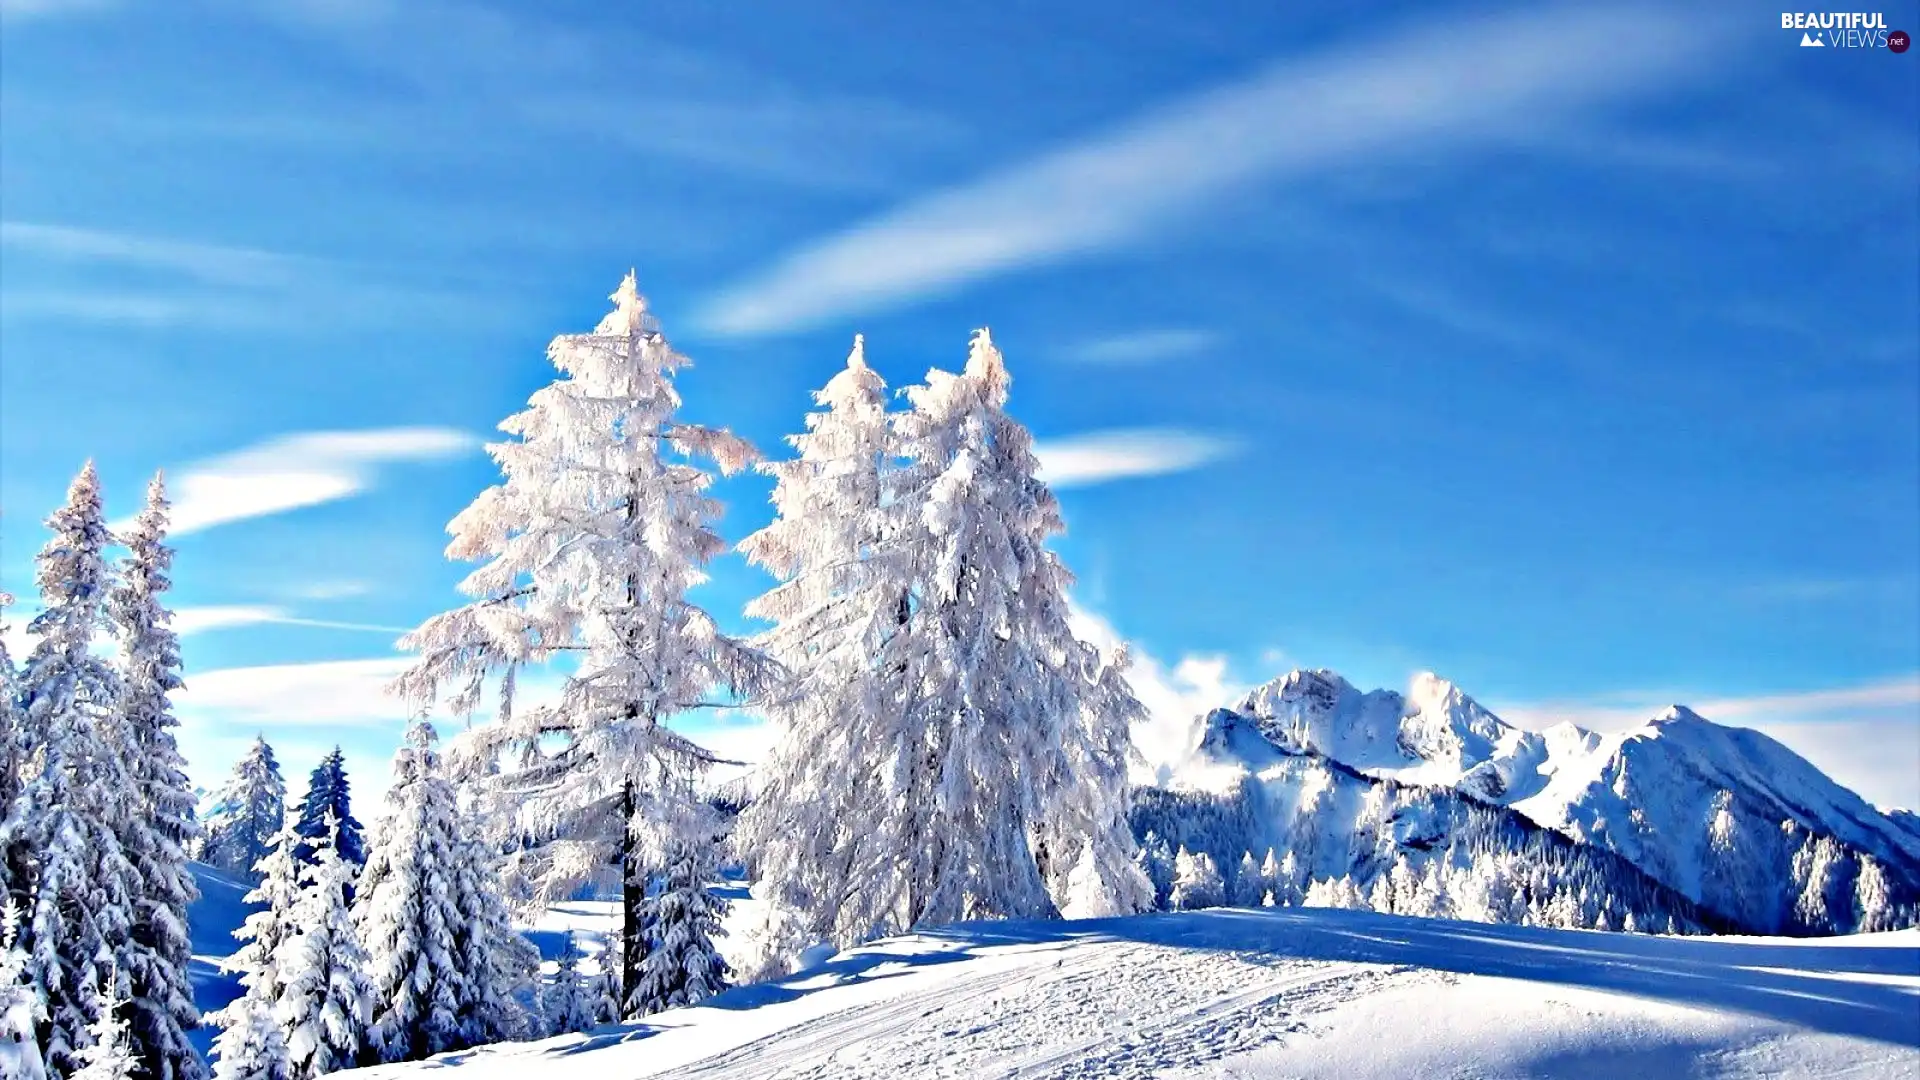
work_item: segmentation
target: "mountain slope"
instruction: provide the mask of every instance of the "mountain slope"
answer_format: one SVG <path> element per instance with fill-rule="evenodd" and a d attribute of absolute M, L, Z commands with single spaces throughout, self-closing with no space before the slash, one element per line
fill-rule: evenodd
<path fill-rule="evenodd" d="M 1617 853 L 1668 886 L 1756 932 L 1831 933 L 1911 923 L 1920 895 L 1920 832 L 1909 813 L 1883 813 L 1780 744 L 1755 731 L 1721 726 L 1679 706 L 1630 731 L 1600 735 L 1566 724 L 1538 733 L 1506 724 L 1442 678 L 1417 676 L 1407 696 L 1382 689 L 1363 693 L 1331 671 L 1290 672 L 1250 693 L 1231 709 L 1278 750 L 1321 755 L 1368 777 L 1462 792 L 1481 802 L 1511 807 L 1532 821 L 1587 844 Z M 1170 785 L 1219 789 L 1218 756 L 1199 755 Z"/>

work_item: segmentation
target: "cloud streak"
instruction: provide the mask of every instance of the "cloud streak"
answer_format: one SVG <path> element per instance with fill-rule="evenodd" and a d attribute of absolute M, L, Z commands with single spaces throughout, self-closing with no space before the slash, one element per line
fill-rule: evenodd
<path fill-rule="evenodd" d="M 1037 442 L 1034 450 L 1040 461 L 1040 477 L 1055 489 L 1089 486 L 1122 479 L 1169 474 L 1191 470 L 1231 456 L 1239 450 L 1238 444 L 1226 438 L 1181 430 L 1144 428 L 1101 431 Z"/>
<path fill-rule="evenodd" d="M 1307 174 L 1413 148 L 1481 143 L 1549 125 L 1573 110 L 1666 86 L 1697 72 L 1734 38 L 1692 11 L 1635 5 L 1580 7 L 1420 24 L 1352 46 L 1275 64 L 1245 80 L 1165 107 L 1108 132 L 963 187 L 934 194 L 807 247 L 713 300 L 702 321 L 717 334 L 752 335 L 799 329 L 843 316 L 877 311 L 1018 267 L 1041 265 L 1135 241 L 1166 221 L 1248 181 Z"/>
<path fill-rule="evenodd" d="M 370 489 L 382 467 L 395 463 L 440 461 L 473 451 L 481 444 L 477 438 L 455 430 L 427 426 L 350 431 L 309 432 L 282 437 L 186 467 L 169 481 L 173 497 L 172 532 L 177 537 L 221 525 L 341 500 Z M 112 527 L 121 530 L 129 523 L 119 522 Z"/>
<path fill-rule="evenodd" d="M 1188 328 L 1169 328 L 1149 330 L 1082 342 L 1060 350 L 1060 355 L 1065 359 L 1084 364 L 1116 367 L 1146 365 L 1191 356 L 1219 345 L 1220 335 L 1212 331 Z"/>
<path fill-rule="evenodd" d="M 282 625 L 399 635 L 407 632 L 412 628 L 301 617 L 279 607 L 259 605 L 208 605 L 183 607 L 173 611 L 172 627 L 180 637 L 186 637 L 218 630 L 260 625 Z"/>

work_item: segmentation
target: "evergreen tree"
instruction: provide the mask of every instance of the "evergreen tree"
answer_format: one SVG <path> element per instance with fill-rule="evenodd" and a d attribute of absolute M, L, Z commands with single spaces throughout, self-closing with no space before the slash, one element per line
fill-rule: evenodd
<path fill-rule="evenodd" d="M 341 749 L 337 745 L 311 773 L 309 787 L 300 807 L 298 831 L 303 840 L 297 851 L 297 857 L 310 864 L 314 859 L 314 841 L 327 834 L 327 822 L 332 821 L 331 845 L 340 858 L 356 867 L 365 863 L 362 825 L 352 816 L 350 786 Z"/>
<path fill-rule="evenodd" d="M 726 933 L 720 925 L 728 904 L 707 887 L 713 868 L 706 859 L 713 846 L 691 829 L 693 838 L 673 841 L 660 887 L 649 903 L 652 942 L 644 962 L 638 1001 L 629 1001 L 629 1015 L 645 1015 L 677 1007 L 695 1005 L 725 988 L 728 969 L 715 941 Z"/>
<path fill-rule="evenodd" d="M 1261 899 L 1269 892 L 1269 883 L 1254 860 L 1250 852 L 1245 852 L 1237 867 L 1230 897 L 1232 907 L 1261 907 Z"/>
<path fill-rule="evenodd" d="M 581 973 L 579 965 L 581 955 L 574 933 L 570 931 L 566 935 L 562 951 L 558 958 L 555 978 L 543 994 L 543 1005 L 549 1033 L 554 1035 L 585 1031 L 598 1023 L 596 1012 L 595 989 Z"/>
<path fill-rule="evenodd" d="M 420 657 L 394 688 L 413 703 L 426 708 L 450 685 L 455 712 L 470 713 L 490 676 L 502 675 L 501 716 L 465 738 L 459 760 L 488 813 L 514 843 L 507 869 L 539 902 L 571 894 L 584 884 L 611 885 L 622 892 L 624 986 L 638 986 L 645 936 L 639 932 L 648 867 L 640 836 L 652 819 L 674 819 L 674 806 L 694 798 L 686 778 L 712 760 L 709 754 L 663 726 L 665 718 L 712 703 L 714 690 L 736 699 L 768 681 L 764 656 L 720 632 L 712 616 L 687 600 L 687 591 L 705 579 L 705 564 L 726 548 L 713 526 L 721 507 L 707 492 L 713 477 L 692 460 L 710 458 L 727 474 L 747 466 L 755 455 L 750 445 L 726 432 L 681 422 L 673 377 L 688 362 L 665 340 L 629 274 L 612 297 L 615 308 L 591 333 L 556 337 L 548 355 L 564 377 L 533 395 L 527 409 L 501 424 L 514 439 L 489 446 L 504 476 L 451 522 L 450 558 L 486 560 L 461 586 L 475 601 L 429 620 L 402 642 Z M 557 657 L 577 661 L 554 707 L 515 712 L 512 693 L 517 668 Z"/>
<path fill-rule="evenodd" d="M 102 551 L 110 539 L 103 517 L 97 475 L 90 462 L 71 486 L 67 504 L 47 519 L 54 536 L 37 556 L 37 576 L 43 611 L 28 626 L 37 640 L 20 678 L 24 706 L 21 746 L 28 751 L 8 842 L 8 862 L 16 868 L 13 887 L 31 898 L 20 935 L 28 979 L 43 990 L 47 1012 L 39 1025 L 38 1042 L 47 1069 L 56 1076 L 66 1076 L 82 1065 L 75 1052 L 91 1040 L 89 1030 L 99 1018 L 93 987 L 109 984 L 128 957 L 139 871 L 127 861 L 120 842 L 129 814 L 125 735 L 118 702 L 119 680 L 109 663 L 93 652 L 94 635 L 106 628 L 106 602 L 112 582 Z"/>
<path fill-rule="evenodd" d="M 280 1028 L 261 1001 L 249 994 L 241 997 L 221 1012 L 222 1033 L 213 1042 L 214 1080 L 292 1080 L 285 1042 Z"/>
<path fill-rule="evenodd" d="M 201 860 L 237 876 L 251 877 L 258 862 L 266 855 L 270 840 L 283 826 L 285 815 L 285 785 L 272 749 L 262 736 L 258 736 L 244 757 L 236 764 L 231 778 L 219 795 L 206 824 Z"/>
<path fill-rule="evenodd" d="M 339 823 L 327 815 L 321 833 L 306 842 L 312 865 L 301 867 L 302 880 L 291 915 L 295 932 L 274 953 L 277 982 L 272 1015 L 284 1036 L 290 1078 L 304 1080 L 353 1066 L 366 1045 L 372 1007 L 372 987 L 367 974 L 367 957 L 349 917 L 347 892 L 355 867 L 340 856 L 329 838 L 339 834 Z"/>
<path fill-rule="evenodd" d="M 28 957 L 19 940 L 20 922 L 18 907 L 8 902 L 0 911 L 0 1076 L 15 1080 L 47 1080 L 37 1038 L 38 1026 L 47 1013 L 40 987 L 28 980 Z"/>
<path fill-rule="evenodd" d="M 165 543 L 168 504 L 162 477 L 156 476 L 149 486 L 146 505 L 123 540 L 129 552 L 107 606 L 122 641 L 122 686 L 119 700 L 134 811 L 123 818 L 120 842 L 138 875 L 131 945 L 127 958 L 127 1042 L 145 1080 L 198 1080 L 206 1072 L 186 1034 L 200 1024 L 189 978 L 191 951 L 186 915 L 198 892 L 187 864 L 187 850 L 199 836 L 194 797 L 173 732 L 176 725 L 168 695 L 181 687 L 179 646 L 161 597 L 170 587 L 171 550 Z"/>
<path fill-rule="evenodd" d="M 124 987 L 117 979 L 112 993 L 95 992 L 95 1020 L 89 1029 L 90 1042 L 75 1055 L 82 1064 L 78 1070 L 70 1074 L 69 1080 L 131 1080 L 144 1061 L 132 1044 L 127 1021 L 120 1014 L 125 1010 Z"/>
<path fill-rule="evenodd" d="M 888 925 L 863 885 L 895 857 L 870 824 L 887 816 L 885 791 L 851 778 L 876 775 L 886 763 L 874 752 L 898 742 L 907 671 L 902 660 L 874 663 L 907 629 L 908 587 L 902 560 L 886 556 L 890 533 L 884 475 L 895 459 L 883 379 L 866 364 L 863 341 L 857 336 L 846 367 L 813 396 L 823 410 L 806 416 L 806 432 L 788 437 L 799 456 L 759 466 L 774 479 L 775 520 L 739 545 L 750 561 L 774 574 L 780 584 L 748 604 L 746 615 L 775 624 L 758 642 L 791 676 L 767 713 L 781 734 L 761 770 L 760 791 L 741 816 L 734 836 L 757 870 L 756 890 L 783 916 L 767 951 L 790 954 L 820 939 L 851 945 Z"/>
<path fill-rule="evenodd" d="M 462 914 L 457 906 L 454 863 L 463 850 L 455 788 L 442 772 L 433 725 L 423 720 L 414 723 L 394 761 L 394 781 L 387 795 L 387 815 L 376 824 L 354 907 L 354 920 L 368 954 L 375 1012 L 370 1042 L 382 1062 L 413 1060 L 465 1045 L 459 1010 L 474 998 L 471 986 L 459 959 L 456 938 L 464 929 Z"/>
<path fill-rule="evenodd" d="M 1148 830 L 1141 844 L 1136 863 L 1148 879 L 1154 891 L 1154 907 L 1163 911 L 1169 907 L 1175 877 L 1174 854 L 1165 840 L 1152 830 Z"/>
<path fill-rule="evenodd" d="M 1182 846 L 1175 857 L 1176 876 L 1170 900 L 1171 906 L 1178 911 L 1219 906 L 1225 899 L 1224 882 L 1213 858 L 1205 851 L 1190 853 Z"/>
<path fill-rule="evenodd" d="M 23 778 L 22 764 L 26 756 L 20 708 L 18 674 L 6 643 L 8 624 L 4 616 L 15 601 L 11 594 L 0 592 L 0 907 L 26 902 L 25 861 L 30 853 L 16 848 L 10 839 L 19 831 L 20 821 L 28 809 L 18 798 Z M 16 856 L 20 861 L 22 880 L 17 893 L 14 884 Z"/>
<path fill-rule="evenodd" d="M 461 1010 L 463 1040 L 473 1045 L 534 1036 L 535 1018 L 518 1002 L 522 989 L 536 999 L 540 962 L 538 950 L 513 928 L 509 911 L 502 899 L 495 854 L 484 843 L 467 835 L 463 821 L 460 842 L 453 864 L 453 901 L 464 931 L 455 940 L 456 959 L 466 977 L 472 995 Z"/>

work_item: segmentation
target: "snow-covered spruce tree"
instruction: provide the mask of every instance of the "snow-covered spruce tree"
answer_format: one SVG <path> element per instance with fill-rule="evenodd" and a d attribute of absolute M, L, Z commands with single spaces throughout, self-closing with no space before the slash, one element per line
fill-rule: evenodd
<path fill-rule="evenodd" d="M 120 709 L 133 810 L 123 819 L 121 841 L 131 865 L 139 872 L 130 948 L 125 959 L 127 1042 L 145 1080 L 198 1080 L 206 1072 L 186 1033 L 200 1024 L 189 978 L 191 948 L 186 915 L 198 892 L 187 864 L 189 847 L 199 839 L 196 802 L 175 737 L 169 693 L 181 688 L 179 645 L 161 598 L 168 588 L 173 551 L 165 544 L 168 506 L 163 478 L 157 475 L 149 485 L 145 507 L 122 540 L 129 553 L 107 606 L 122 644 Z"/>
<path fill-rule="evenodd" d="M 45 1080 L 46 1074 L 36 1035 L 46 1011 L 40 987 L 28 981 L 27 956 L 19 940 L 20 923 L 19 908 L 10 902 L 0 909 L 0 1076 L 15 1080 Z"/>
<path fill-rule="evenodd" d="M 311 773 L 308 788 L 299 810 L 298 832 L 303 839 L 296 856 L 306 862 L 313 862 L 314 840 L 330 834 L 332 846 L 339 858 L 357 867 L 365 863 L 363 827 L 352 815 L 350 785 L 340 747 L 336 746 Z M 334 822 L 331 833 L 327 833 L 327 821 Z"/>
<path fill-rule="evenodd" d="M 1154 891 L 1154 908 L 1163 910 L 1168 908 L 1175 875 L 1174 853 L 1166 841 L 1153 830 L 1148 830 L 1140 845 L 1135 862 L 1149 881 Z"/>
<path fill-rule="evenodd" d="M 1229 896 L 1231 905 L 1237 907 L 1258 907 L 1269 890 L 1270 883 L 1253 859 L 1251 852 L 1244 852 L 1236 870 Z"/>
<path fill-rule="evenodd" d="M 1150 904 L 1150 887 L 1136 867 L 1124 816 L 1125 727 L 1140 712 L 1113 661 L 1073 637 L 1067 623 L 1066 572 L 1044 543 L 1061 528 L 1057 503 L 1039 479 L 1028 433 L 1004 411 L 1010 379 L 985 331 L 976 334 L 964 373 L 929 372 L 927 384 L 908 391 L 913 408 L 882 428 L 881 386 L 857 346 L 846 369 L 817 396 L 827 410 L 809 417 L 798 460 L 774 468 L 779 519 L 742 546 L 781 581 L 749 611 L 777 623 L 766 640 L 797 681 L 774 710 L 783 738 L 741 832 L 777 902 L 800 910 L 799 932 L 843 945 L 907 928 L 971 918 L 1051 916 L 1070 894 L 1092 915 L 1139 910 Z"/>
<path fill-rule="evenodd" d="M 244 995 L 221 1012 L 223 1029 L 212 1045 L 214 1080 L 291 1080 L 285 1042 L 281 1031 L 265 1004 L 250 995 Z"/>
<path fill-rule="evenodd" d="M 129 1080 L 137 1074 L 147 1076 L 153 1063 L 138 1052 L 131 1037 L 127 1020 L 121 1015 L 126 1009 L 123 980 L 116 980 L 107 991 L 94 990 L 96 1020 L 89 1027 L 89 1042 L 76 1055 L 81 1064 L 80 1068 L 69 1074 L 68 1080 Z"/>
<path fill-rule="evenodd" d="M 1176 854 L 1176 876 L 1170 900 L 1171 907 L 1178 911 L 1220 906 L 1225 900 L 1225 885 L 1217 866 L 1211 855 L 1204 851 L 1189 853 L 1184 846 Z"/>
<path fill-rule="evenodd" d="M 277 1068 L 281 1075 L 288 1075 L 287 1047 L 275 1013 L 285 985 L 281 965 L 286 958 L 284 947 L 302 932 L 298 922 L 303 866 L 293 855 L 298 838 L 292 817 L 283 819 L 282 828 L 267 838 L 266 853 L 249 871 L 257 875 L 257 884 L 243 899 L 256 908 L 233 934 L 242 945 L 222 963 L 223 970 L 238 975 L 243 991 L 241 997 L 212 1018 L 225 1029 L 214 1050 L 226 1044 L 235 1056 L 233 1062 L 222 1061 L 222 1070 L 256 1068 L 241 1061 L 262 1054 L 260 1069 Z M 266 1042 L 253 1028 L 263 1024 L 274 1028 L 274 1039 Z M 224 1071 L 220 1075 L 255 1075 Z"/>
<path fill-rule="evenodd" d="M 455 938 L 455 954 L 472 994 L 460 1011 L 463 1041 L 473 1045 L 537 1036 L 538 1018 L 520 1004 L 522 991 L 530 998 L 537 998 L 540 958 L 537 948 L 513 928 L 510 912 L 503 898 L 496 853 L 474 834 L 464 817 L 460 822 L 459 846 L 452 861 L 453 901 L 463 929 Z"/>
<path fill-rule="evenodd" d="M 223 787 L 206 822 L 200 860 L 239 876 L 248 877 L 267 851 L 269 841 L 283 826 L 285 815 L 285 785 L 272 749 L 263 736 L 257 736 L 244 757 L 236 764 L 229 782 Z"/>
<path fill-rule="evenodd" d="M 330 838 L 339 833 L 339 823 L 328 814 L 322 833 L 307 843 L 309 866 L 294 858 L 303 878 L 292 913 L 294 935 L 284 940 L 273 956 L 278 986 L 272 1014 L 285 1039 L 290 1078 L 304 1080 L 353 1066 L 366 1046 L 372 1007 L 372 987 L 367 972 L 367 959 L 349 915 L 347 892 L 357 867 L 340 856 Z"/>
<path fill-rule="evenodd" d="M 759 466 L 774 479 L 775 520 L 739 545 L 749 560 L 774 575 L 780 583 L 747 605 L 746 615 L 775 624 L 758 642 L 791 676 L 766 712 L 781 734 L 760 771 L 760 789 L 735 826 L 734 841 L 753 865 L 777 933 L 763 945 L 776 956 L 793 953 L 816 941 L 853 944 L 890 926 L 886 897 L 875 899 L 865 884 L 886 873 L 896 854 L 870 827 L 887 817 L 891 794 L 862 777 L 878 776 L 902 745 L 907 666 L 897 639 L 908 631 L 909 563 L 890 541 L 899 526 L 888 519 L 886 487 L 895 458 L 882 377 L 866 364 L 863 339 L 856 337 L 845 368 L 813 396 L 822 409 L 805 417 L 806 432 L 788 437 L 799 456 Z"/>
<path fill-rule="evenodd" d="M 429 620 L 401 642 L 420 656 L 394 689 L 424 709 L 450 686 L 455 713 L 470 713 L 491 674 L 502 675 L 501 716 L 464 737 L 455 756 L 487 816 L 513 844 L 506 870 L 536 904 L 591 884 L 621 889 L 623 917 L 622 985 L 637 987 L 645 940 L 639 926 L 650 859 L 638 836 L 649 817 L 693 797 L 688 778 L 712 757 L 662 723 L 677 714 L 708 705 L 715 690 L 736 700 L 768 682 L 769 664 L 759 652 L 722 634 L 711 616 L 685 598 L 724 543 L 713 528 L 721 507 L 707 492 L 713 477 L 692 461 L 706 457 L 727 474 L 748 466 L 756 455 L 748 444 L 724 431 L 681 422 L 673 377 L 688 362 L 667 343 L 629 274 L 613 295 L 614 309 L 591 333 L 561 335 L 548 348 L 562 378 L 532 395 L 528 407 L 500 425 L 512 438 L 489 447 L 504 476 L 451 522 L 450 558 L 484 561 L 461 585 L 474 601 Z M 518 667 L 568 657 L 576 661 L 556 705 L 515 711 L 511 691 Z"/>
<path fill-rule="evenodd" d="M 442 771 L 433 726 L 423 719 L 411 727 L 394 763 L 394 781 L 387 794 L 387 813 L 374 828 L 353 911 L 354 920 L 367 955 L 375 1008 L 369 1042 L 380 1061 L 413 1060 L 465 1046 L 460 1011 L 475 999 L 473 987 L 459 961 L 457 937 L 467 929 L 457 904 L 456 865 L 464 853 L 455 788 Z"/>
<path fill-rule="evenodd" d="M 548 1033 L 554 1035 L 585 1031 L 597 1024 L 595 990 L 580 970 L 581 953 L 574 934 L 570 930 L 566 935 L 561 953 L 557 959 L 557 970 L 554 979 L 545 989 L 542 1002 Z"/>
<path fill-rule="evenodd" d="M 23 743 L 22 718 L 20 710 L 18 673 L 6 644 L 8 625 L 5 614 L 15 601 L 11 594 L 0 592 L 0 907 L 7 907 L 13 902 L 26 903 L 23 879 L 21 894 L 16 895 L 13 883 L 15 872 L 10 856 L 17 855 L 24 862 L 29 853 L 22 849 L 16 852 L 8 839 L 18 830 L 18 815 L 24 815 L 28 807 L 16 803 L 23 780 L 22 765 L 26 752 Z"/>
<path fill-rule="evenodd" d="M 644 1015 L 672 1008 L 697 1004 L 724 989 L 729 970 L 717 946 L 717 939 L 725 935 L 720 923 L 726 912 L 726 902 L 707 888 L 714 870 L 709 857 L 715 845 L 696 828 L 681 830 L 682 838 L 670 840 L 660 887 L 648 903 L 651 944 L 643 965 L 638 1000 L 629 1000 L 629 1015 Z"/>
<path fill-rule="evenodd" d="M 127 957 L 140 874 L 125 858 L 119 839 L 131 811 L 117 673 L 93 649 L 94 634 L 104 629 L 111 577 L 102 551 L 111 540 L 103 518 L 97 474 L 89 462 L 71 486 L 67 504 L 47 519 L 54 536 L 38 555 L 36 573 L 43 611 L 28 626 L 36 640 L 20 678 L 24 707 L 21 744 L 28 754 L 7 840 L 10 863 L 19 868 L 13 886 L 30 898 L 20 934 L 28 980 L 43 990 L 47 1011 L 38 1028 L 40 1052 L 51 1075 L 65 1076 L 81 1066 L 75 1052 L 90 1041 L 89 1027 L 98 1019 L 94 986 L 108 985 Z"/>
<path fill-rule="evenodd" d="M 906 392 L 912 407 L 894 424 L 906 464 L 892 488 L 891 508 L 906 524 L 894 538 L 911 557 L 913 592 L 909 632 L 899 637 L 915 692 L 907 703 L 905 743 L 885 759 L 902 809 L 881 827 L 897 841 L 900 926 L 934 925 L 959 919 L 1051 915 L 1085 844 L 1092 844 L 1118 910 L 1145 908 L 1146 884 L 1132 864 L 1133 841 L 1123 822 L 1126 724 L 1140 712 L 1117 668 L 1071 634 L 1065 593 L 1071 577 L 1045 544 L 1063 528 L 1056 499 L 1040 480 L 1030 434 L 1004 410 L 1011 382 L 1002 356 L 985 330 L 975 332 L 963 373 L 929 372 L 926 383 Z"/>

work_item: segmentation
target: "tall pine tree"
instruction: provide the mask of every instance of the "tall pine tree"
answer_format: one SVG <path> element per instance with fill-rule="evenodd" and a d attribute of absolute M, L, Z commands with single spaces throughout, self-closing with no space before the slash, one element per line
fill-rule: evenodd
<path fill-rule="evenodd" d="M 171 550 L 165 543 L 168 504 L 162 477 L 156 476 L 149 486 L 146 506 L 122 541 L 130 552 L 108 606 L 122 642 L 122 686 L 119 700 L 134 810 L 123 822 L 122 845 L 139 875 L 127 969 L 127 1042 L 145 1080 L 199 1080 L 205 1070 L 186 1033 L 200 1025 L 189 979 L 191 947 L 187 924 L 188 908 L 199 894 L 187 865 L 187 850 L 199 835 L 194 796 L 176 743 L 169 694 L 181 687 L 179 646 L 161 597 L 170 587 Z"/>
<path fill-rule="evenodd" d="M 339 856 L 330 838 L 338 832 L 330 815 L 322 821 L 327 828 L 308 844 L 308 859 L 291 918 L 298 933 L 281 944 L 274 957 L 278 984 L 273 1014 L 285 1038 L 290 1074 L 296 1080 L 306 1080 L 355 1065 L 366 1044 L 373 1003 L 366 956 L 349 915 L 347 892 L 356 867 Z"/>
<path fill-rule="evenodd" d="M 752 462 L 752 447 L 726 432 L 681 422 L 673 376 L 689 362 L 669 346 L 629 274 L 612 296 L 614 308 L 591 333 L 559 336 L 548 351 L 561 376 L 500 425 L 513 439 L 489 446 L 504 476 L 450 523 L 449 557 L 484 561 L 461 586 L 475 601 L 429 620 L 402 642 L 421 655 L 395 689 L 423 709 L 451 686 L 454 711 L 471 712 L 489 675 L 503 675 L 500 719 L 469 733 L 458 756 L 490 816 L 514 842 L 507 870 L 539 900 L 561 897 L 589 883 L 620 889 L 623 917 L 622 986 L 637 987 L 645 939 L 640 930 L 646 880 L 659 858 L 642 844 L 650 820 L 674 820 L 673 806 L 693 798 L 689 777 L 711 757 L 663 725 L 674 715 L 710 704 L 716 690 L 734 700 L 767 681 L 763 656 L 722 633 L 710 615 L 687 600 L 687 591 L 705 579 L 704 566 L 726 546 L 713 528 L 721 507 L 707 492 L 713 477 L 694 460 L 708 458 L 729 474 Z M 557 705 L 515 712 L 511 692 L 519 666 L 570 657 L 572 664 Z"/>
<path fill-rule="evenodd" d="M 387 814 L 376 823 L 352 915 L 368 956 L 375 1006 L 370 1042 L 380 1061 L 416 1060 L 465 1045 L 459 1010 L 474 997 L 465 970 L 459 961 L 457 938 L 466 928 L 454 898 L 453 865 L 461 845 L 456 791 L 442 769 L 433 726 L 423 719 L 412 726 L 394 762 L 394 780 L 387 794 Z"/>
<path fill-rule="evenodd" d="M 773 574 L 780 583 L 748 605 L 746 615 L 775 624 L 759 641 L 791 676 L 766 712 L 780 734 L 760 774 L 760 790 L 738 821 L 735 842 L 754 864 L 759 892 L 769 901 L 770 952 L 790 956 L 817 940 L 847 946 L 899 926 L 890 893 L 867 885 L 887 875 L 898 853 L 877 825 L 888 815 L 892 794 L 858 778 L 880 775 L 904 740 L 911 674 L 903 635 L 908 630 L 910 565 L 891 539 L 899 524 L 889 518 L 886 488 L 896 457 L 883 380 L 866 362 L 864 340 L 857 336 L 844 368 L 813 396 L 822 409 L 805 417 L 806 432 L 788 437 L 799 456 L 759 467 L 774 478 L 775 519 L 739 545 L 750 560 Z"/>
<path fill-rule="evenodd" d="M 20 679 L 24 705 L 21 745 L 28 751 L 15 828 L 7 840 L 30 902 L 21 934 L 28 979 L 43 990 L 47 1011 L 37 1034 L 43 1060 L 54 1075 L 67 1075 L 83 1065 L 76 1052 L 92 1040 L 91 1028 L 99 1018 L 95 987 L 109 985 L 128 955 L 139 875 L 120 848 L 131 808 L 117 673 L 93 649 L 95 634 L 107 628 L 106 605 L 112 582 L 102 551 L 111 540 L 104 521 L 97 474 L 90 461 L 71 486 L 67 503 L 47 520 L 54 535 L 36 559 L 42 612 L 28 625 L 36 640 Z"/>
<path fill-rule="evenodd" d="M 324 836 L 340 858 L 356 867 L 365 863 L 365 855 L 362 824 L 352 815 L 350 788 L 342 751 L 337 745 L 311 773 L 308 789 L 301 805 L 297 829 L 303 840 L 297 856 L 308 863 L 314 861 L 315 841 Z"/>
<path fill-rule="evenodd" d="M 23 777 L 22 766 L 26 753 L 20 708 L 18 673 L 6 643 L 8 625 L 5 614 L 15 601 L 11 594 L 0 592 L 0 907 L 26 903 L 25 861 L 29 853 L 10 842 L 28 808 L 18 800 Z M 16 874 L 22 877 L 19 893 L 13 887 Z M 13 864 L 16 857 L 24 865 L 17 871 Z"/>
<path fill-rule="evenodd" d="M 201 860 L 236 876 L 254 878 L 256 863 L 266 855 L 271 840 L 285 823 L 285 783 L 271 747 L 260 734 L 237 764 L 227 785 L 223 787 L 206 822 Z"/>

